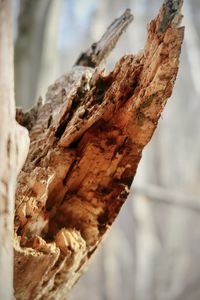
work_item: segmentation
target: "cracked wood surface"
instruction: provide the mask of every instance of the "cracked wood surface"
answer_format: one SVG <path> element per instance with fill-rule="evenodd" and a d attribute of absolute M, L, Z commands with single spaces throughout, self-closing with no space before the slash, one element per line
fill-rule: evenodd
<path fill-rule="evenodd" d="M 18 178 L 16 198 L 15 233 L 15 295 L 17 299 L 65 299 L 68 292 L 78 279 L 84 270 L 90 257 L 96 249 L 107 231 L 115 219 L 121 207 L 126 199 L 145 145 L 149 142 L 156 127 L 158 120 L 166 102 L 172 91 L 178 68 L 180 51 L 183 38 L 184 29 L 178 25 L 181 18 L 179 6 L 175 13 L 160 30 L 160 25 L 166 17 L 166 10 L 167 1 L 161 9 L 159 15 L 149 24 L 147 41 L 143 50 L 137 55 L 126 55 L 117 64 L 113 71 L 109 75 L 105 75 L 100 71 L 84 67 L 75 67 L 70 74 L 64 75 L 48 88 L 45 104 L 38 103 L 36 116 L 30 127 L 30 135 L 31 143 L 27 160 Z"/>

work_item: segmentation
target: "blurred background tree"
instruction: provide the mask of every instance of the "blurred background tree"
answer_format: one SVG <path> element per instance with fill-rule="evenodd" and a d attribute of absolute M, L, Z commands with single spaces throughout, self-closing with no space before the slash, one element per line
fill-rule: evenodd
<path fill-rule="evenodd" d="M 71 300 L 87 299 L 102 300 L 200 300 L 200 253 L 199 249 L 200 241 L 200 136 L 199 132 L 200 126 L 200 83 L 200 0 L 185 1 L 184 13 L 185 39 L 180 68 L 172 99 L 168 103 L 157 130 L 151 142 L 145 151 L 136 176 L 129 199 L 124 206 L 107 239 L 86 273 L 71 293 Z M 132 10 L 135 20 L 124 35 L 107 61 L 106 68 L 111 70 L 118 58 L 127 53 L 134 53 L 142 48 L 146 34 L 145 26 L 156 13 L 162 2 L 161 0 L 41 0 L 13 0 L 13 6 L 15 30 L 15 68 L 16 96 L 17 104 L 25 108 L 29 108 L 40 95 L 44 96 L 48 86 L 58 77 L 69 70 L 78 57 L 81 51 L 85 50 L 94 41 L 98 40 L 108 25 L 128 7 Z"/>

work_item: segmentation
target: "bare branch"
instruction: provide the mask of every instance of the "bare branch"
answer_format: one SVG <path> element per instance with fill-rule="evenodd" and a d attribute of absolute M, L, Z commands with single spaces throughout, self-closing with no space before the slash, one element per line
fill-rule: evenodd
<path fill-rule="evenodd" d="M 133 15 L 131 14 L 130 9 L 127 9 L 122 16 L 115 20 L 113 22 L 108 28 L 104 35 L 102 37 L 97 43 L 93 43 L 89 49 L 85 52 L 82 53 L 75 64 L 75 65 L 79 65 L 89 67 L 95 67 L 99 65 L 103 60 L 105 60 L 110 53 L 114 48 L 116 44 L 120 37 L 126 29 L 133 19 Z"/>
<path fill-rule="evenodd" d="M 172 205 L 178 207 L 182 209 L 190 210 L 196 213 L 200 213 L 200 211 L 199 198 L 192 195 L 189 195 L 185 194 L 158 186 L 150 184 L 143 186 L 135 186 L 131 192 L 130 191 L 130 195 L 131 197 L 131 193 L 133 197 L 134 193 L 141 194 L 148 196 L 151 200 L 151 201 L 156 202 L 159 204 Z"/>

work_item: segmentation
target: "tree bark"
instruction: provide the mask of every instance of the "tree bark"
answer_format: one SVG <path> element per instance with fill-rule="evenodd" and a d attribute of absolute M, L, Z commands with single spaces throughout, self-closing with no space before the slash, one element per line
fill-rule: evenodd
<path fill-rule="evenodd" d="M 17 172 L 25 161 L 28 148 L 28 143 L 29 139 L 27 134 L 27 130 L 16 123 L 15 118 L 14 87 L 13 54 L 13 45 L 12 30 L 10 6 L 10 0 L 0 0 L 0 114 L 1 118 L 0 131 L 0 208 L 0 289 L 0 299 L 13 299 L 13 243 L 12 245 L 13 233 L 14 203 Z M 19 137 L 20 136 L 21 140 L 19 143 Z"/>
<path fill-rule="evenodd" d="M 184 29 L 179 26 L 181 1 L 166 1 L 157 17 L 150 24 L 148 28 L 148 37 L 144 50 L 137 55 L 127 55 L 120 60 L 113 71 L 107 76 L 99 69 L 78 66 L 73 69 L 71 73 L 63 76 L 50 86 L 44 103 L 40 102 L 27 114 L 18 116 L 19 123 L 28 127 L 31 141 L 28 157 L 24 166 L 18 177 L 16 197 L 15 232 L 15 295 L 17 299 L 65 299 L 68 292 L 81 275 L 91 256 L 99 245 L 106 232 L 110 228 L 127 196 L 145 145 L 149 142 L 156 127 L 161 113 L 168 98 L 171 94 L 177 73 Z"/>

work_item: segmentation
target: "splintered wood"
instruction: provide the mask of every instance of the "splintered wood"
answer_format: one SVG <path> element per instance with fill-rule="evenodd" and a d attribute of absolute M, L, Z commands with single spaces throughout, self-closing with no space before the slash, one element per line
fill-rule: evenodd
<path fill-rule="evenodd" d="M 31 143 L 27 160 L 18 178 L 16 198 L 15 233 L 15 295 L 17 299 L 65 299 L 68 292 L 81 275 L 89 259 L 100 243 L 104 234 L 112 224 L 126 199 L 145 145 L 149 142 L 156 127 L 161 113 L 172 92 L 175 79 L 177 74 L 184 28 L 178 26 L 181 17 L 179 7 L 174 15 L 163 22 L 166 17 L 166 3 L 161 9 L 159 15 L 150 24 L 148 28 L 148 37 L 144 50 L 137 55 L 127 55 L 122 58 L 111 73 L 106 76 L 101 72 L 88 67 L 75 67 L 70 74 L 65 75 L 56 81 L 48 90 L 44 105 L 40 102 L 32 111 L 32 118 L 28 115 L 17 119 L 24 125 L 29 125 Z"/>

